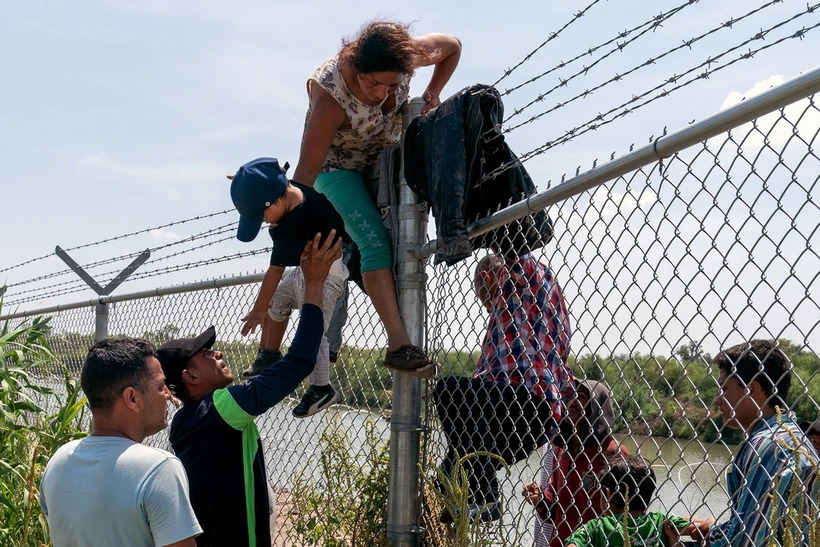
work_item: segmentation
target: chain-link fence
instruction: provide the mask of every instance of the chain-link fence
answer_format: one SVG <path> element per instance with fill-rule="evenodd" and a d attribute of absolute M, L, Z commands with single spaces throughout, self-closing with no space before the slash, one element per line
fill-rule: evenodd
<path fill-rule="evenodd" d="M 558 201 L 548 209 L 555 226 L 555 239 L 533 254 L 555 277 L 539 272 L 532 257 L 514 254 L 496 262 L 479 261 L 489 250 L 453 267 L 436 266 L 430 276 L 429 345 L 446 370 L 428 393 L 427 418 L 435 433 L 429 437 L 427 460 L 452 468 L 453 447 L 461 454 L 478 449 L 507 454 L 508 470 L 482 457 L 467 465 L 471 503 L 484 523 L 480 538 L 491 544 L 528 545 L 537 537 L 542 546 L 553 524 L 564 537 L 584 519 L 572 511 L 597 502 L 582 491 L 614 448 L 594 425 L 582 440 L 581 457 L 570 457 L 571 448 L 518 449 L 530 415 L 520 409 L 522 397 L 489 387 L 510 376 L 531 383 L 528 367 L 544 367 L 543 377 L 560 381 L 560 369 L 550 358 L 562 352 L 561 341 L 566 326 L 559 300 L 566 302 L 573 337 L 567 361 L 576 380 L 612 402 L 611 430 L 615 442 L 651 463 L 658 485 L 648 509 L 671 515 L 695 515 L 725 521 L 731 517 L 726 476 L 742 436 L 716 407 L 719 371 L 711 359 L 722 349 L 754 339 L 772 339 L 788 358 L 792 384 L 787 401 L 799 423 L 818 419 L 820 387 L 818 272 L 820 268 L 817 191 L 820 163 L 816 150 L 820 126 L 820 111 L 813 95 L 600 185 Z M 531 482 L 561 503 L 576 505 L 557 509 L 553 521 L 543 519 L 520 491 Z M 817 492 L 813 491 L 803 524 L 819 522 Z M 516 229 L 514 222 L 495 234 L 491 247 L 501 247 Z M 437 511 L 426 512 L 427 528 L 447 537 L 449 531 L 436 525 Z M 738 545 L 756 544 L 755 530 L 741 530 Z M 760 511 L 769 519 L 768 504 L 760 501 Z M 557 469 L 551 483 L 544 467 Z M 805 544 L 809 538 L 794 536 L 794 544 Z M 478 375 L 471 385 L 460 377 Z M 780 545 L 784 536 L 768 537 Z"/>
<path fill-rule="evenodd" d="M 566 454 L 579 451 L 579 438 L 553 421 L 572 410 L 582 390 L 611 401 L 611 413 L 601 410 L 610 431 L 600 432 L 588 457 L 595 460 L 618 445 L 647 459 L 658 481 L 649 508 L 662 513 L 729 519 L 727 475 L 740 436 L 715 408 L 719 372 L 711 360 L 721 349 L 756 338 L 773 339 L 787 356 L 793 383 L 787 401 L 799 421 L 815 421 L 820 413 L 820 331 L 818 205 L 820 111 L 813 94 L 784 106 L 759 107 L 756 119 L 709 137 L 666 157 L 659 139 L 654 142 L 654 159 L 610 177 L 586 183 L 555 186 L 546 191 L 555 238 L 529 254 L 509 251 L 518 220 L 510 220 L 484 241 L 491 247 L 508 249 L 507 257 L 486 260 L 486 249 L 453 266 L 427 266 L 425 331 L 428 349 L 443 368 L 419 393 L 422 398 L 421 480 L 404 502 L 419 513 L 412 534 L 429 546 L 456 541 L 454 527 L 438 520 L 460 520 L 435 492 L 445 484 L 435 470 L 459 468 L 448 448 L 483 447 L 506 456 L 508 470 L 489 457 L 467 460 L 469 503 L 475 504 L 474 543 L 508 545 L 546 544 L 546 531 L 579 521 L 583 503 L 598 504 L 597 482 L 587 480 L 602 469 L 596 462 L 585 477 L 542 440 L 557 433 Z M 386 340 L 368 298 L 352 284 L 343 345 L 331 370 L 331 384 L 342 394 L 342 403 L 311 418 L 298 420 L 290 413 L 304 388 L 258 419 L 274 503 L 274 545 L 385 545 L 390 473 L 416 474 L 416 469 L 391 470 L 387 445 L 393 429 L 409 428 L 405 422 L 390 424 L 394 379 L 381 365 Z M 237 374 L 255 356 L 256 343 L 239 335 L 239 323 L 256 296 L 261 275 L 163 290 L 161 294 L 108 298 L 108 334 L 146 337 L 158 344 L 173 337 L 195 335 L 211 324 L 217 327 L 217 345 Z M 53 311 L 51 343 L 56 355 L 76 374 L 95 333 L 94 302 Z M 530 482 L 540 496 L 552 487 L 560 507 L 553 522 L 520 492 Z M 804 524 L 818 522 L 817 497 L 812 498 Z M 486 384 L 504 385 L 512 376 L 515 388 L 493 394 Z M 564 491 L 548 479 L 552 468 L 565 479 Z M 170 449 L 164 432 L 146 442 Z M 568 366 L 575 384 L 562 371 Z"/>

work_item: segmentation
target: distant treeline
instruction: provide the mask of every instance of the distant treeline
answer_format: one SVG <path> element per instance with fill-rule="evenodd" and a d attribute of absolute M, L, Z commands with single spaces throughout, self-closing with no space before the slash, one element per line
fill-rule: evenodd
<path fill-rule="evenodd" d="M 689 439 L 697 437 L 705 442 L 712 442 L 719 438 L 728 443 L 740 442 L 740 434 L 737 430 L 722 429 L 722 420 L 712 402 L 718 390 L 718 372 L 712 364 L 712 358 L 694 342 L 678 348 L 672 356 L 635 354 L 602 356 L 598 354 L 588 354 L 571 358 L 571 367 L 577 377 L 602 381 L 611 388 L 618 415 L 617 432 L 677 437 Z M 343 395 L 346 404 L 378 411 L 390 408 L 391 374 L 380 365 L 384 350 L 350 347 L 343 347 L 337 363 L 331 366 L 331 381 Z M 799 420 L 817 420 L 820 398 L 820 357 L 787 339 L 779 339 L 779 345 L 794 364 L 791 392 L 787 401 Z M 51 345 L 56 355 L 73 370 L 79 372 L 86 350 L 93 340 L 92 334 L 67 333 L 51 336 Z M 442 366 L 442 375 L 471 375 L 478 357 L 478 352 L 452 351 L 440 352 L 434 356 Z M 224 352 L 236 375 L 253 359 L 257 343 L 241 341 L 218 342 L 217 346 Z M 191 336 L 173 325 L 167 325 L 156 331 L 144 332 L 142 336 L 158 344 L 179 336 Z"/>

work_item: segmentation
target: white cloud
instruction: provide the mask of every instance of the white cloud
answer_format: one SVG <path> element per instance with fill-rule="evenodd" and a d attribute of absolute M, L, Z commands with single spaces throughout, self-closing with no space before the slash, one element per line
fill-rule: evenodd
<path fill-rule="evenodd" d="M 724 110 L 741 102 L 746 98 L 751 98 L 760 94 L 778 85 L 782 84 L 785 80 L 782 75 L 773 75 L 763 80 L 755 83 L 752 88 L 744 92 L 733 91 L 729 93 L 722 104 L 720 109 Z"/>
<path fill-rule="evenodd" d="M 776 146 L 785 144 L 794 133 L 794 124 L 796 124 L 799 133 L 809 136 L 808 141 L 820 128 L 820 112 L 816 109 L 807 109 L 809 102 L 807 98 L 788 105 L 784 110 L 785 116 L 778 110 L 757 118 L 756 123 L 757 130 L 753 130 L 752 122 L 740 126 L 732 130 L 733 139 L 744 149 L 758 149 L 762 147 L 767 139 L 770 145 Z M 743 92 L 735 91 L 730 92 L 724 100 L 720 110 L 724 110 L 738 104 L 744 100 L 761 94 L 783 83 L 786 79 L 781 75 L 773 75 L 756 83 L 749 89 Z M 726 139 L 726 134 L 721 134 L 709 140 L 710 146 L 720 146 Z"/>
<path fill-rule="evenodd" d="M 178 240 L 181 236 L 174 232 L 160 228 L 159 229 L 149 230 L 149 237 L 156 240 L 171 241 Z"/>
<path fill-rule="evenodd" d="M 644 189 L 638 194 L 631 192 L 620 192 L 611 190 L 604 186 L 598 186 L 590 198 L 589 205 L 582 214 L 577 211 L 572 211 L 570 206 L 563 207 L 562 215 L 568 224 L 572 220 L 590 223 L 598 219 L 610 220 L 618 214 L 624 217 L 628 217 L 629 213 L 636 209 L 650 205 L 656 202 L 659 197 L 652 190 Z"/>

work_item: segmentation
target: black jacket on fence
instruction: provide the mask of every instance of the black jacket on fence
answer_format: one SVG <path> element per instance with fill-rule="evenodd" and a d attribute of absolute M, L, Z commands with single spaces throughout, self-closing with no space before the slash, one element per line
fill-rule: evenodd
<path fill-rule="evenodd" d="M 462 90 L 446 100 L 430 114 L 416 118 L 408 127 L 405 138 L 405 179 L 417 195 L 431 206 L 437 225 L 437 247 L 435 263 L 445 262 L 451 265 L 469 256 L 474 249 L 491 247 L 504 254 L 520 255 L 541 247 L 552 238 L 552 223 L 545 212 L 541 211 L 487 233 L 470 241 L 467 236 L 467 226 L 474 221 L 536 193 L 535 186 L 523 166 L 517 163 L 517 158 L 506 143 L 500 128 L 503 117 L 503 104 L 497 89 L 483 84 L 476 84 Z M 492 176 L 488 175 L 503 165 L 511 165 Z"/>

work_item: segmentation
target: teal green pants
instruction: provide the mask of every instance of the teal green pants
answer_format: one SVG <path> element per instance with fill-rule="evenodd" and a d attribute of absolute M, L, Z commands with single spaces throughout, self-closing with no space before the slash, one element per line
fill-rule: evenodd
<path fill-rule="evenodd" d="M 361 254 L 361 273 L 384 268 L 392 269 L 392 257 L 389 237 L 360 172 L 351 170 L 336 170 L 318 175 L 314 185 L 315 189 L 326 196 L 344 220 L 345 230 L 357 245 Z"/>

